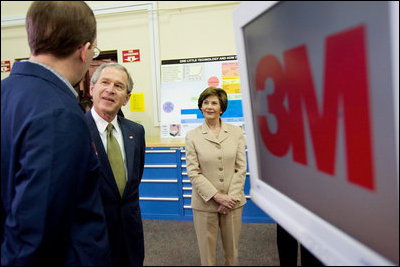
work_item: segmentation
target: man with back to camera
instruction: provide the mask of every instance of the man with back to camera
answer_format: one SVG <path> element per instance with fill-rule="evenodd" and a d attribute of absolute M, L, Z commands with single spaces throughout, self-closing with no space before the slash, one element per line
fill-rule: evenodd
<path fill-rule="evenodd" d="M 1 82 L 1 265 L 41 265 L 45 266 L 74 265 L 110 265 L 110 254 L 104 213 L 99 192 L 99 163 L 96 157 L 89 130 L 73 86 L 79 82 L 87 71 L 96 49 L 96 21 L 93 13 L 86 3 L 82 2 L 35 2 L 30 6 L 26 18 L 26 26 L 29 44 L 32 55 L 28 61 L 14 63 L 10 76 Z"/>
<path fill-rule="evenodd" d="M 139 187 L 144 167 L 145 145 L 145 132 L 143 126 L 117 115 L 120 108 L 128 103 L 133 85 L 132 79 L 125 67 L 116 63 L 104 63 L 97 68 L 91 77 L 90 91 L 93 101 L 93 107 L 85 115 L 92 135 L 101 165 L 101 181 L 100 190 L 107 222 L 113 266 L 142 266 L 144 259 L 144 244 L 143 229 L 139 201 Z"/>

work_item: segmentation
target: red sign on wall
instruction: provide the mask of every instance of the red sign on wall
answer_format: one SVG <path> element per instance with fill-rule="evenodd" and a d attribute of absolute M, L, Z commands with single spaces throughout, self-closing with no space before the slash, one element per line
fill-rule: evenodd
<path fill-rule="evenodd" d="M 122 54 L 123 62 L 133 62 L 140 61 L 140 50 L 138 49 L 134 50 L 128 50 L 122 51 Z"/>
<path fill-rule="evenodd" d="M 11 68 L 10 61 L 1 61 L 1 72 L 10 72 Z"/>

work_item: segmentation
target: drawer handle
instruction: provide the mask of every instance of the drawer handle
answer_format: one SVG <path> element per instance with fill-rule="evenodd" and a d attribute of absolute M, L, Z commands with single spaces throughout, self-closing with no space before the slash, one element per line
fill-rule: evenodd
<path fill-rule="evenodd" d="M 189 196 L 189 194 L 185 194 L 184 193 L 183 198 L 191 198 L 192 197 L 191 193 Z M 251 196 L 250 195 L 246 195 L 245 198 L 247 199 L 251 199 Z"/>
<path fill-rule="evenodd" d="M 176 164 L 162 165 L 150 165 L 146 164 L 145 163 L 144 168 L 177 168 L 177 165 Z"/>
<path fill-rule="evenodd" d="M 170 179 L 142 179 L 141 182 L 156 183 L 176 183 L 179 181 L 176 179 L 172 179 L 174 180 Z"/>
<path fill-rule="evenodd" d="M 176 150 L 145 150 L 145 153 L 176 153 Z"/>
<path fill-rule="evenodd" d="M 179 198 L 170 198 L 154 197 L 139 197 L 139 200 L 143 200 L 158 201 L 179 201 Z"/>

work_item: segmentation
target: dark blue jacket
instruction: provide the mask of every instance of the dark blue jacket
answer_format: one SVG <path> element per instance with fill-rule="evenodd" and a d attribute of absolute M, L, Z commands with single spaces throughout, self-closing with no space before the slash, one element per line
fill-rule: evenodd
<path fill-rule="evenodd" d="M 15 62 L 9 77 L 1 81 L 1 265 L 107 265 L 111 263 L 104 213 L 99 192 L 99 162 L 95 155 L 93 145 L 83 112 L 76 98 L 66 84 L 50 71 L 39 65 L 29 62 Z"/>
<path fill-rule="evenodd" d="M 85 115 L 95 144 L 100 162 L 102 166 L 100 190 L 105 212 L 112 256 L 112 266 L 118 266 L 119 259 L 121 251 L 125 250 L 128 255 L 131 266 L 142 266 L 144 259 L 144 241 L 140 207 L 139 204 L 139 186 L 142 176 L 144 167 L 145 147 L 145 132 L 143 126 L 139 124 L 118 116 L 118 121 L 122 132 L 127 164 L 128 180 L 122 198 L 121 197 L 103 144 L 97 127 L 90 111 Z"/>

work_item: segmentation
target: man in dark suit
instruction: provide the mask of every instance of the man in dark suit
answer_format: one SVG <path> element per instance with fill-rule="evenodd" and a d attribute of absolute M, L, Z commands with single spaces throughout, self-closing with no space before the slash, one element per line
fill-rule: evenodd
<path fill-rule="evenodd" d="M 10 76 L 1 82 L 1 265 L 36 265 L 40 266 L 105 265 L 110 264 L 110 256 L 105 219 L 99 191 L 99 166 L 83 111 L 80 107 L 73 86 L 80 81 L 88 68 L 96 50 L 96 21 L 92 10 L 83 2 L 33 2 L 25 19 L 29 43 L 32 55 L 28 61 L 14 63 Z"/>
<path fill-rule="evenodd" d="M 132 79 L 125 67 L 116 63 L 104 63 L 97 68 L 91 79 L 90 91 L 93 101 L 93 108 L 86 113 L 87 120 L 102 168 L 100 190 L 107 222 L 113 266 L 142 266 L 144 259 L 144 248 L 143 229 L 139 201 L 139 185 L 143 173 L 145 149 L 145 134 L 143 126 L 117 115 L 120 108 L 128 103 L 133 85 Z"/>

